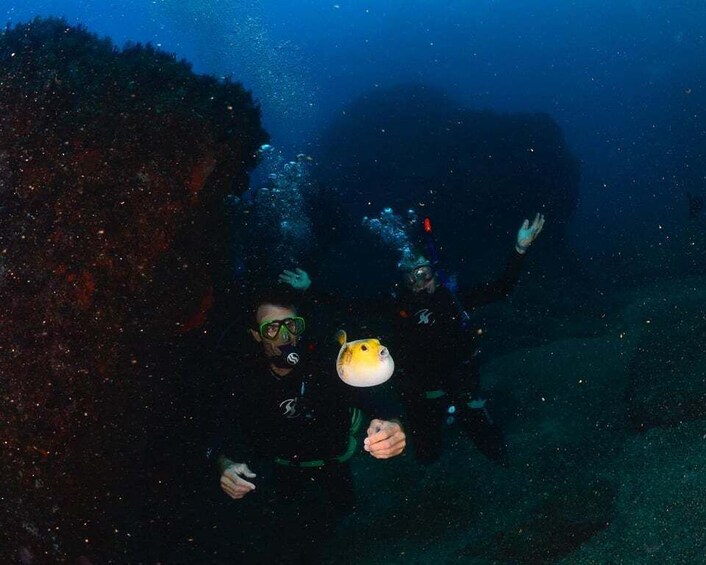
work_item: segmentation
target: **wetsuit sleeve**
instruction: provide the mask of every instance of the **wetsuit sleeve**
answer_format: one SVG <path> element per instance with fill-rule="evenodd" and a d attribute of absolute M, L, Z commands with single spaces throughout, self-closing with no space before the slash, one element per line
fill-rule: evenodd
<path fill-rule="evenodd" d="M 391 380 L 384 384 L 367 388 L 361 388 L 349 387 L 352 405 L 361 410 L 372 419 L 393 420 L 402 421 L 402 409 L 401 404 L 391 385 Z"/>
<path fill-rule="evenodd" d="M 506 298 L 516 286 L 518 282 L 524 262 L 525 255 L 513 251 L 507 263 L 503 274 L 497 279 L 475 287 L 465 292 L 461 291 L 461 299 L 465 308 L 471 309 L 480 306 Z"/>
<path fill-rule="evenodd" d="M 239 421 L 247 416 L 241 397 L 237 388 L 223 396 L 222 400 L 215 403 L 217 407 L 210 416 L 209 431 L 206 443 L 205 454 L 206 462 L 209 467 L 219 470 L 221 458 L 226 458 L 236 462 L 251 462 L 255 455 L 244 431 L 243 422 Z"/>

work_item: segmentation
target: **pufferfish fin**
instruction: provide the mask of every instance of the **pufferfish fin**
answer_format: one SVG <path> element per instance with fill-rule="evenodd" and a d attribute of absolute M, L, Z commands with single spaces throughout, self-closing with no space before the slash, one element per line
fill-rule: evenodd
<path fill-rule="evenodd" d="M 336 341 L 342 346 L 347 342 L 347 335 L 345 331 L 344 330 L 340 330 L 336 332 L 335 337 Z"/>

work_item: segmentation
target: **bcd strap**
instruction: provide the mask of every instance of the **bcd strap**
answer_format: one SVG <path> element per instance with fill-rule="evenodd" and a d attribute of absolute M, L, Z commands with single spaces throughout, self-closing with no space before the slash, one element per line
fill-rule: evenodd
<path fill-rule="evenodd" d="M 351 421 L 347 449 L 340 455 L 328 460 L 320 459 L 301 461 L 293 461 L 277 457 L 273 460 L 277 464 L 290 467 L 309 468 L 315 468 L 322 467 L 328 464 L 335 463 L 343 463 L 349 460 L 354 454 L 357 448 L 358 442 L 355 435 L 359 430 L 363 420 L 363 412 L 357 408 L 351 408 Z"/>

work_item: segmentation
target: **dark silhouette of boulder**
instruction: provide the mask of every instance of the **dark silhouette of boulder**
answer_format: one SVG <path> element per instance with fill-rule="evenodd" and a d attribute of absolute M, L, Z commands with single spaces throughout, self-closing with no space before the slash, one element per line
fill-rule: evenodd
<path fill-rule="evenodd" d="M 543 243 L 547 257 L 565 248 L 564 229 L 578 199 L 579 163 L 567 148 L 562 131 L 548 114 L 506 114 L 462 108 L 443 93 L 422 85 L 408 85 L 370 92 L 347 107 L 322 136 L 320 153 L 318 157 L 321 182 L 339 191 L 345 207 L 354 210 L 358 216 L 374 215 L 387 206 L 403 211 L 412 206 L 436 220 L 438 234 L 445 245 L 445 253 L 455 264 L 471 253 L 475 258 L 474 266 L 498 267 L 498 253 L 505 255 L 511 248 L 520 222 L 531 214 L 542 211 L 550 221 Z"/>

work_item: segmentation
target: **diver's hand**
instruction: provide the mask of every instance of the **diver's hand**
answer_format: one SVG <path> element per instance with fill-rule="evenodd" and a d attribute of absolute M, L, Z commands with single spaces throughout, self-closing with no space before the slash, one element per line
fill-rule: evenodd
<path fill-rule="evenodd" d="M 542 230 L 545 222 L 545 217 L 538 212 L 531 226 L 529 223 L 529 219 L 525 219 L 518 232 L 517 237 L 516 249 L 519 254 L 524 254 Z"/>
<path fill-rule="evenodd" d="M 307 272 L 300 268 L 296 268 L 295 271 L 284 270 L 279 276 L 278 278 L 280 282 L 288 284 L 295 289 L 305 291 L 311 286 L 311 280 Z"/>
<path fill-rule="evenodd" d="M 388 421 L 377 419 L 373 419 L 370 423 L 367 432 L 367 436 L 364 441 L 364 449 L 370 453 L 373 457 L 380 459 L 385 459 L 399 455 L 405 449 L 406 443 L 406 437 L 399 423 L 392 421 Z"/>
<path fill-rule="evenodd" d="M 220 479 L 221 489 L 233 499 L 240 499 L 256 488 L 254 484 L 241 477 L 255 478 L 256 474 L 251 471 L 246 463 L 231 463 L 223 472 Z"/>

